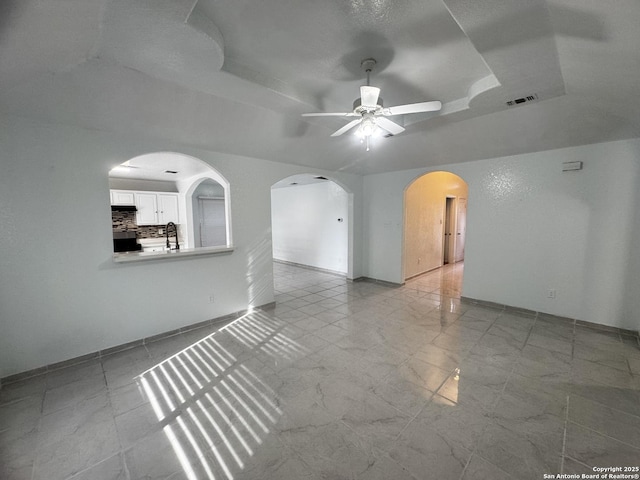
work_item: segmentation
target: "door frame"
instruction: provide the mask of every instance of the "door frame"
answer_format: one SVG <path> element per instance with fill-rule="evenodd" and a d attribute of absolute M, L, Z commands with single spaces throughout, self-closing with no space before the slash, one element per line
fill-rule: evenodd
<path fill-rule="evenodd" d="M 455 263 L 455 257 L 457 238 L 457 205 L 458 197 L 454 195 L 446 195 L 445 200 L 442 230 L 443 244 L 443 251 L 442 266 L 449 264 Z"/>

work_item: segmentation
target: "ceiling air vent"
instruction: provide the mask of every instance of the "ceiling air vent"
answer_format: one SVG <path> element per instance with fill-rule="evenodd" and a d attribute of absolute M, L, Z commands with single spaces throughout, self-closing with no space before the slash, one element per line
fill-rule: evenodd
<path fill-rule="evenodd" d="M 164 174 L 165 173 L 170 174 L 176 174 L 179 172 L 177 171 L 169 170 L 165 170 Z"/>
<path fill-rule="evenodd" d="M 329 180 L 326 177 L 322 176 L 317 176 L 313 178 L 316 178 L 314 179 L 321 180 Z"/>
<path fill-rule="evenodd" d="M 528 103 L 539 99 L 537 94 L 533 94 L 527 96 L 508 101 L 506 103 L 507 106 L 514 106 L 519 105 L 524 103 Z"/>

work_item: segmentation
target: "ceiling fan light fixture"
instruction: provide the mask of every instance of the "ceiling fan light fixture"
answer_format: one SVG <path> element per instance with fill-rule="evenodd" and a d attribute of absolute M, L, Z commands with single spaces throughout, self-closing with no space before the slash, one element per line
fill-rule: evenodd
<path fill-rule="evenodd" d="M 370 136 L 374 133 L 375 129 L 375 124 L 376 123 L 371 120 L 367 121 L 368 120 L 364 120 L 361 127 L 362 131 L 362 135 L 366 137 Z"/>
<path fill-rule="evenodd" d="M 374 116 L 370 113 L 365 113 L 359 126 L 355 133 L 362 138 L 369 137 L 373 135 L 377 129 L 377 125 Z"/>

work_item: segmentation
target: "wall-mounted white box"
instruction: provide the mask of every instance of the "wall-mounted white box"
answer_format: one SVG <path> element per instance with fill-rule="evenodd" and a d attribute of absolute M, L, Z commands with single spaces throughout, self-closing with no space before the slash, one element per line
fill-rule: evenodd
<path fill-rule="evenodd" d="M 583 166 L 583 162 L 581 161 L 574 161 L 572 162 L 563 162 L 562 166 L 562 170 L 563 172 L 570 171 L 577 171 L 582 170 Z"/>

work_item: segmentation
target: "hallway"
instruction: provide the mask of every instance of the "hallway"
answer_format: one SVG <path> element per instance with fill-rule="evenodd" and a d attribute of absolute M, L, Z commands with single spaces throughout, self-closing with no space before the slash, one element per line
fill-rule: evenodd
<path fill-rule="evenodd" d="M 544 473 L 592 473 L 592 467 L 635 466 L 640 456 L 640 352 L 637 338 L 586 328 L 568 321 L 463 303 L 459 300 L 463 265 L 456 264 L 425 274 L 395 288 L 368 282 L 352 282 L 331 274 L 275 263 L 276 307 L 258 310 L 231 321 L 181 333 L 93 361 L 5 386 L 0 392 L 0 477 L 7 480 L 274 479 L 352 478 L 357 479 L 541 479 Z"/>
<path fill-rule="evenodd" d="M 457 262 L 459 263 L 448 264 L 426 273 L 420 275 L 406 281 L 405 287 L 410 288 L 414 288 L 419 291 L 427 293 L 434 293 L 447 297 L 459 299 L 461 297 L 464 266 L 464 262 Z"/>

